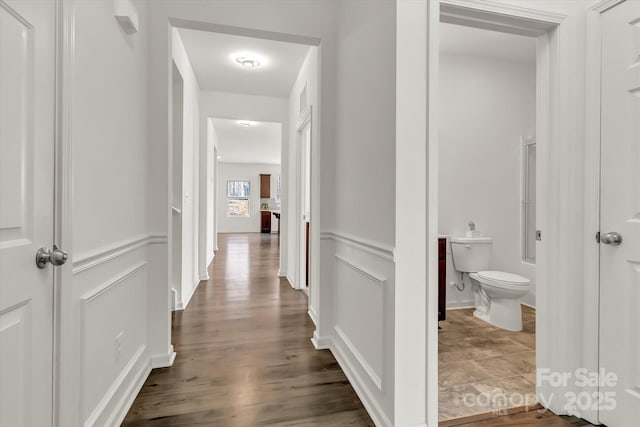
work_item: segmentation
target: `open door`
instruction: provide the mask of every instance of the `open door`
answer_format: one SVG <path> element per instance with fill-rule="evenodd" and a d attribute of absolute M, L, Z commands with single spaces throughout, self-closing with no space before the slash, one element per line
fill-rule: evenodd
<path fill-rule="evenodd" d="M 53 388 L 54 280 L 53 267 L 66 263 L 66 254 L 54 246 L 54 214 L 55 56 L 55 31 L 56 3 L 52 1 L 0 1 L 0 426 L 24 427 L 29 426 L 51 426 L 53 413 Z"/>
<path fill-rule="evenodd" d="M 640 166 L 640 1 L 626 1 L 603 13 L 602 20 L 601 174 L 600 297 L 600 365 L 608 374 L 602 376 L 603 386 L 599 420 L 610 427 L 626 427 L 637 426 L 640 415 Z"/>

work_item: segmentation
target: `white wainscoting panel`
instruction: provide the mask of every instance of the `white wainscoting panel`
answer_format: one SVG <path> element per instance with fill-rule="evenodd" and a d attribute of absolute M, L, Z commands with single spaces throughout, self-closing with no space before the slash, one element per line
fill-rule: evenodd
<path fill-rule="evenodd" d="M 332 324 L 330 330 L 321 328 L 323 337 L 314 337 L 324 348 L 329 347 L 377 426 L 392 426 L 394 395 L 393 385 L 394 373 L 394 316 L 395 268 L 393 248 L 385 245 L 338 232 L 321 232 L 322 275 L 321 284 L 322 301 L 326 303 L 319 313 L 320 325 Z M 332 308 L 324 309 L 327 305 Z"/>
<path fill-rule="evenodd" d="M 105 425 L 95 423 L 106 414 L 105 410 L 112 403 L 117 392 L 126 387 L 132 378 L 140 369 L 140 364 L 149 367 L 148 356 L 145 351 L 147 339 L 147 281 L 146 262 L 141 262 L 91 290 L 81 297 L 81 343 L 80 348 L 84 350 L 81 373 L 81 391 L 82 415 L 86 425 Z"/>
<path fill-rule="evenodd" d="M 383 390 L 380 378 L 382 374 L 384 306 L 383 287 L 387 280 L 378 276 L 344 257 L 336 254 L 337 307 L 335 332 L 359 364 L 379 390 Z"/>

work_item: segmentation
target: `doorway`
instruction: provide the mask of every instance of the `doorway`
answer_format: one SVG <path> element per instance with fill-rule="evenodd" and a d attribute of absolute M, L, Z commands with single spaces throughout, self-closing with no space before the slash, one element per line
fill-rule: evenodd
<path fill-rule="evenodd" d="M 440 22 L 536 38 L 536 77 L 535 128 L 533 133 L 522 132 L 519 136 L 524 137 L 535 136 L 536 140 L 536 230 L 542 230 L 542 241 L 536 242 L 536 334 L 535 338 L 536 348 L 535 366 L 549 366 L 553 357 L 550 343 L 558 339 L 551 324 L 549 311 L 555 304 L 547 286 L 550 268 L 549 245 L 555 245 L 556 235 L 543 235 L 556 221 L 548 212 L 549 200 L 554 200 L 556 188 L 549 188 L 549 175 L 561 165 L 549 154 L 556 151 L 557 128 L 563 125 L 550 120 L 560 98 L 551 88 L 557 84 L 559 64 L 556 60 L 560 47 L 558 35 L 567 27 L 562 25 L 566 15 L 501 5 L 499 13 L 472 2 L 450 2 L 445 0 L 429 4 L 429 51 L 428 88 L 437 88 L 439 79 L 439 65 Z M 438 90 L 429 90 L 428 111 L 429 126 L 427 196 L 427 236 L 431 236 L 428 245 L 430 255 L 427 259 L 429 275 L 427 279 L 428 285 L 428 301 L 438 301 L 437 239 L 440 232 L 437 219 L 439 206 L 438 194 L 439 180 L 439 166 L 436 159 L 440 144 L 436 129 L 440 127 L 439 106 L 442 101 Z M 427 361 L 427 375 L 426 400 L 430 423 L 437 423 L 438 393 L 437 353 L 430 349 L 438 348 L 437 312 L 430 311 L 438 306 L 429 304 L 427 327 Z M 550 391 L 549 384 L 535 384 L 536 395 L 553 395 L 557 390 Z M 546 406 L 554 410 L 563 403 L 557 399 Z M 520 245 L 520 234 L 516 238 Z"/>
<path fill-rule="evenodd" d="M 298 287 L 308 293 L 310 285 L 310 241 L 311 219 L 311 196 L 312 192 L 311 181 L 311 170 L 312 166 L 311 157 L 312 150 L 311 113 L 310 107 L 306 107 L 302 113 L 302 117 L 297 127 L 297 142 L 299 154 L 298 164 L 299 175 L 297 180 L 298 184 L 298 215 L 299 221 L 297 225 L 298 237 L 299 270 Z M 307 101 L 301 101 L 301 107 Z M 302 92 L 306 94 L 306 87 Z"/>
<path fill-rule="evenodd" d="M 494 416 L 518 406 L 534 405 L 536 401 L 535 315 L 536 251 L 535 231 L 536 181 L 535 135 L 536 125 L 536 39 L 532 37 L 440 22 L 439 89 L 440 102 L 438 199 L 440 244 L 444 266 L 441 272 L 439 294 L 445 306 L 441 313 L 439 325 L 439 422 L 485 413 Z"/>
<path fill-rule="evenodd" d="M 179 297 L 182 287 L 182 271 L 183 263 L 182 250 L 183 218 L 182 214 L 183 198 L 183 125 L 184 103 L 184 81 L 176 64 L 172 61 L 172 137 L 171 141 L 172 147 L 172 191 L 170 237 L 171 244 L 170 248 L 171 272 L 170 282 L 172 310 L 180 309 L 180 301 Z"/>
<path fill-rule="evenodd" d="M 204 260 L 211 261 L 210 253 L 219 233 L 271 233 L 280 248 L 280 268 L 278 275 L 285 278 L 294 289 L 308 289 L 310 312 L 317 312 L 311 307 L 319 305 L 319 293 L 308 287 L 318 274 L 314 260 L 319 256 L 319 230 L 310 225 L 310 218 L 319 219 L 319 194 L 313 191 L 318 180 L 319 142 L 317 127 L 320 109 L 318 92 L 319 50 L 314 40 L 279 34 L 252 33 L 246 29 L 236 29 L 199 22 L 172 21 L 172 55 L 184 80 L 183 167 L 183 198 L 190 198 L 190 211 L 181 215 L 193 218 L 194 227 L 183 228 L 183 259 L 192 257 L 185 252 L 193 249 L 202 272 Z M 193 266 L 183 263 L 183 282 L 188 286 L 187 301 L 206 280 L 202 273 L 200 277 L 190 273 Z M 298 141 L 298 130 L 303 131 L 304 141 Z M 243 141 L 253 148 L 242 151 Z M 304 121 L 307 129 L 297 128 Z"/>

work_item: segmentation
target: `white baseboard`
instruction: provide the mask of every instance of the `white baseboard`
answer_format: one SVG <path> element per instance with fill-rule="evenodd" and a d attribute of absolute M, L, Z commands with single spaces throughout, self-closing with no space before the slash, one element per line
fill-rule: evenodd
<path fill-rule="evenodd" d="M 179 305 L 177 294 L 177 290 L 172 288 L 170 290 L 171 306 L 171 310 L 174 311 L 178 310 L 178 303 Z"/>
<path fill-rule="evenodd" d="M 378 427 L 392 427 L 393 424 L 386 415 L 375 399 L 368 390 L 347 354 L 334 340 L 331 340 L 330 346 L 330 350 L 336 359 L 364 406 L 374 423 Z"/>
<path fill-rule="evenodd" d="M 201 281 L 197 281 L 191 291 L 186 300 L 183 297 L 183 300 L 176 303 L 176 307 L 175 310 L 185 310 L 196 291 Z"/>
<path fill-rule="evenodd" d="M 311 339 L 311 341 L 313 345 L 316 350 L 323 350 L 330 349 L 331 343 L 331 338 L 329 337 L 320 337 L 318 334 L 317 330 L 315 330 Z"/>
<path fill-rule="evenodd" d="M 285 278 L 287 277 L 287 273 L 279 270 L 277 274 L 277 276 L 281 278 Z"/>
<path fill-rule="evenodd" d="M 446 305 L 446 310 L 455 310 L 464 309 L 475 308 L 475 304 L 474 301 L 470 300 L 465 300 L 467 301 L 462 301 L 448 302 Z"/>
<path fill-rule="evenodd" d="M 84 423 L 84 427 L 103 426 L 117 426 L 121 424 L 148 376 L 151 371 L 151 367 L 148 361 L 143 361 L 146 356 L 146 346 L 141 345 L 117 378 L 88 418 Z"/>
<path fill-rule="evenodd" d="M 289 274 L 285 275 L 285 277 L 290 285 L 293 289 L 297 289 L 296 288 L 294 285 L 294 283 L 290 276 L 288 275 Z"/>
<path fill-rule="evenodd" d="M 307 312 L 313 323 L 316 327 L 317 329 L 318 324 L 317 319 L 317 315 L 314 308 L 311 306 L 309 306 L 308 312 Z"/>
<path fill-rule="evenodd" d="M 167 354 L 152 356 L 150 359 L 150 365 L 152 369 L 171 367 L 173 364 L 177 355 L 177 354 L 174 350 L 173 346 L 171 345 Z"/>

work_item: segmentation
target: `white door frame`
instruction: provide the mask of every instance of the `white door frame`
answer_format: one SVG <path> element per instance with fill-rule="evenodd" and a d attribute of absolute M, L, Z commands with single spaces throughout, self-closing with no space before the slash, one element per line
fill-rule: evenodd
<path fill-rule="evenodd" d="M 312 106 L 308 106 L 302 113 L 296 127 L 296 142 L 295 140 L 296 154 L 295 152 L 297 166 L 296 171 L 296 185 L 297 201 L 295 209 L 296 215 L 295 223 L 296 235 L 297 281 L 295 288 L 301 290 L 306 289 L 306 236 L 305 221 L 303 220 L 305 199 L 305 179 L 306 181 L 305 158 L 304 137 L 303 132 L 308 124 L 312 133 Z M 311 242 L 313 238 L 310 231 L 309 254 L 309 270 L 311 270 L 312 260 L 312 250 L 313 246 Z M 311 287 L 312 277 L 309 271 L 309 288 Z M 312 158 L 312 171 L 313 169 L 313 156 Z M 313 206 L 313 199 L 311 199 Z"/>
<path fill-rule="evenodd" d="M 600 368 L 599 350 L 600 260 L 600 245 L 596 242 L 595 235 L 600 229 L 600 181 L 601 159 L 601 77 L 602 55 L 601 51 L 602 41 L 601 33 L 602 29 L 602 14 L 626 0 L 601 0 L 589 8 L 587 12 L 587 53 L 585 111 L 586 120 L 585 161 L 585 234 L 590 244 L 586 244 L 584 249 L 585 265 L 584 283 L 585 291 L 585 310 L 597 315 L 585 316 L 585 331 L 584 336 L 585 344 L 596 347 L 593 363 L 597 367 L 592 371 L 596 371 Z M 595 410 L 591 422 L 600 423 L 599 411 Z"/>
<path fill-rule="evenodd" d="M 79 354 L 73 344 L 78 327 L 73 318 L 72 271 L 73 256 L 72 235 L 72 137 L 71 127 L 73 90 L 75 59 L 75 25 L 73 13 L 73 5 L 63 0 L 56 0 L 56 31 L 55 122 L 56 130 L 55 134 L 54 201 L 54 241 L 69 254 L 69 260 L 65 266 L 56 268 L 54 274 L 54 343 L 53 364 L 54 368 L 53 389 L 53 426 L 59 427 L 77 424 L 77 394 L 79 390 Z"/>
<path fill-rule="evenodd" d="M 438 404 L 437 307 L 436 247 L 438 204 L 438 78 L 439 24 L 441 19 L 446 22 L 538 37 L 537 62 L 537 121 L 536 130 L 538 145 L 539 172 L 538 177 L 538 228 L 543 231 L 543 240 L 538 244 L 537 269 L 538 282 L 542 284 L 537 287 L 538 308 L 537 313 L 537 366 L 562 366 L 561 356 L 554 352 L 552 343 L 561 338 L 554 321 L 561 321 L 557 314 L 551 312 L 556 297 L 548 285 L 556 277 L 557 264 L 553 258 L 563 254 L 556 249 L 561 241 L 561 237 L 551 232 L 559 227 L 549 211 L 551 201 L 561 196 L 548 177 L 558 169 L 560 163 L 554 159 L 550 149 L 561 141 L 568 125 L 556 119 L 560 111 L 562 92 L 559 86 L 564 65 L 560 51 L 561 43 L 566 43 L 569 31 L 565 15 L 524 8 L 514 5 L 478 0 L 434 0 L 429 3 L 427 17 L 427 41 L 428 61 L 426 65 L 427 73 L 427 151 L 424 166 L 427 171 L 425 191 L 427 195 L 427 219 L 424 245 L 427 257 L 427 278 L 426 383 L 427 423 L 437 425 Z M 594 320 L 591 309 L 597 303 L 589 289 L 585 294 L 585 328 L 574 333 L 584 335 L 583 348 L 583 367 L 597 371 L 597 339 L 593 340 Z M 538 396 L 556 395 L 556 400 L 547 406 L 556 412 L 563 413 L 563 401 L 557 390 L 552 390 L 547 383 L 537 386 Z M 583 418 L 594 420 L 598 417 L 593 411 L 585 411 L 580 414 Z M 558 212 L 555 216 L 570 216 L 572 212 Z M 397 246 L 397 252 L 404 252 L 401 248 Z"/>

